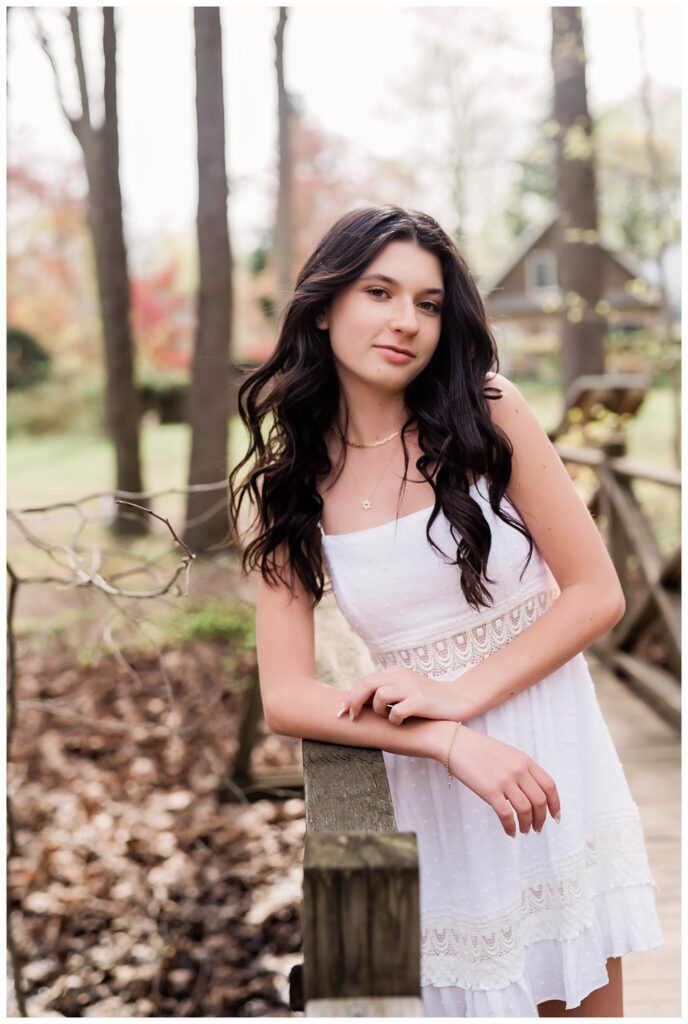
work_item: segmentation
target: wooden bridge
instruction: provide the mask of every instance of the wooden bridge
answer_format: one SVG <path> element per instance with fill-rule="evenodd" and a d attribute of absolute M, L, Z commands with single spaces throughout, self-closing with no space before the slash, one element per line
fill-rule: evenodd
<path fill-rule="evenodd" d="M 646 705 L 643 699 L 629 690 L 616 674 L 587 651 L 586 656 L 593 676 L 597 696 L 642 819 L 650 864 L 657 887 L 655 891 L 658 912 L 666 944 L 659 949 L 625 956 L 623 960 L 624 994 L 624 1011 L 626 1016 L 651 1017 L 681 1017 L 681 884 L 680 861 L 681 799 L 681 749 L 680 736 L 676 729 Z"/>

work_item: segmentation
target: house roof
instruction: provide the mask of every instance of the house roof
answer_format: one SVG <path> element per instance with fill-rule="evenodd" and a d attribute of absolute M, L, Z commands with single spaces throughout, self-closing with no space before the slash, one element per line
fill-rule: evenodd
<path fill-rule="evenodd" d="M 479 289 L 484 299 L 488 298 L 491 294 L 526 255 L 559 219 L 560 213 L 555 211 L 550 216 L 544 224 L 535 227 L 523 233 L 518 239 L 504 262 L 492 274 L 488 274 L 479 284 Z M 630 253 L 622 253 L 612 248 L 600 240 L 599 247 L 611 258 L 621 265 L 623 269 L 633 277 L 644 279 L 645 275 L 639 262 Z"/>
<path fill-rule="evenodd" d="M 543 225 L 536 226 L 524 232 L 518 237 L 506 258 L 493 273 L 487 275 L 480 281 L 479 288 L 484 297 L 497 287 L 526 254 L 554 224 L 558 220 L 559 214 L 554 212 Z"/>

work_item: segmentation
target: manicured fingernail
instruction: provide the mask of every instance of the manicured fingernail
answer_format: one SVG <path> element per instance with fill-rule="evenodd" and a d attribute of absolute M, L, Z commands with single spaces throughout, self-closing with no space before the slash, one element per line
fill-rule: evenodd
<path fill-rule="evenodd" d="M 559 810 L 555 816 L 555 821 L 558 823 L 560 823 L 561 817 L 561 813 Z"/>
<path fill-rule="evenodd" d="M 346 706 L 342 703 L 335 715 L 339 718 L 344 713 Z"/>
<path fill-rule="evenodd" d="M 349 711 L 349 716 L 350 720 L 353 720 L 354 718 L 354 712 L 352 707 Z"/>

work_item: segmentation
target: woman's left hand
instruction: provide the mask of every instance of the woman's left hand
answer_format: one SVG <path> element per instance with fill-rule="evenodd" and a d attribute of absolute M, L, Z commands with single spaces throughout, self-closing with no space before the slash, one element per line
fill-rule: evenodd
<path fill-rule="evenodd" d="M 349 712 L 352 719 L 359 714 L 363 706 L 370 702 L 374 711 L 387 718 L 392 724 L 401 725 L 406 718 L 413 717 L 446 720 L 459 720 L 459 695 L 456 683 L 437 681 L 407 669 L 394 666 L 362 676 L 345 696 L 337 714 L 340 716 Z M 389 708 L 390 703 L 395 707 Z"/>

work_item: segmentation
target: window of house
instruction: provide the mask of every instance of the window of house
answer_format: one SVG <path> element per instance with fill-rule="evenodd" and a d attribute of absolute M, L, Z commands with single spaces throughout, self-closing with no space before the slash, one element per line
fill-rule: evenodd
<path fill-rule="evenodd" d="M 527 258 L 525 268 L 527 290 L 539 292 L 557 289 L 556 256 L 551 250 L 542 249 L 531 252 Z"/>

